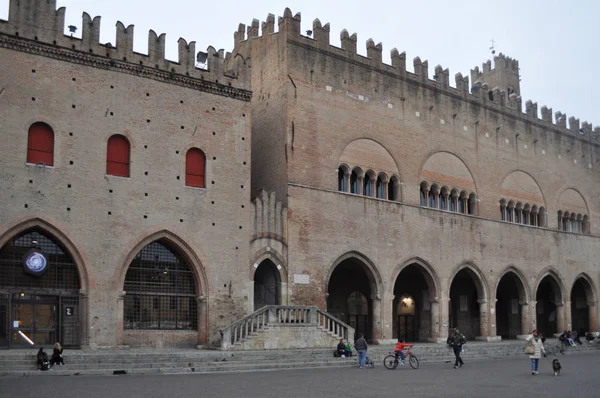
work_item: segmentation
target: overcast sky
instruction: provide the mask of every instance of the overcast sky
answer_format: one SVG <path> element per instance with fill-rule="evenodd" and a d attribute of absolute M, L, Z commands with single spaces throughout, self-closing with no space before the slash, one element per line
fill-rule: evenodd
<path fill-rule="evenodd" d="M 101 41 L 115 43 L 115 21 L 135 25 L 135 51 L 147 54 L 147 31 L 151 29 L 167 35 L 167 57 L 176 61 L 178 37 L 197 42 L 196 51 L 204 50 L 210 45 L 230 52 L 233 47 L 233 34 L 240 22 L 249 25 L 253 18 L 264 21 L 269 12 L 281 17 L 285 6 L 290 7 L 293 13 L 302 12 L 302 32 L 312 28 L 312 21 L 318 17 L 322 23 L 331 23 L 331 44 L 339 47 L 339 32 L 345 28 L 351 33 L 357 33 L 359 54 L 366 54 L 365 41 L 370 38 L 384 45 L 384 62 L 390 63 L 389 51 L 394 47 L 407 53 L 407 69 L 412 72 L 412 59 L 417 56 L 429 62 L 430 78 L 437 64 L 449 69 L 453 86 L 455 73 L 469 74 L 470 69 L 492 57 L 489 49 L 493 37 L 496 50 L 520 60 L 523 105 L 528 98 L 538 103 L 538 109 L 545 105 L 585 121 L 600 125 L 600 97 L 597 93 L 600 86 L 596 73 L 600 64 L 600 0 L 454 0 L 403 1 L 305 0 L 202 1 L 198 0 L 58 0 L 58 6 L 67 6 L 66 25 L 78 26 L 77 36 L 81 34 L 81 15 L 84 10 L 93 16 L 101 15 Z M 0 19 L 7 19 L 9 0 L 0 0 Z"/>

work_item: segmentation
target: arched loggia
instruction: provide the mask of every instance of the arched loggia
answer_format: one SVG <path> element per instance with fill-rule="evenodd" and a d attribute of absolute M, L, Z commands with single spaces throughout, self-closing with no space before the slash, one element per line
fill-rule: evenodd
<path fill-rule="evenodd" d="M 582 338 L 588 332 L 596 331 L 597 326 L 596 311 L 596 292 L 592 280 L 585 274 L 581 274 L 575 281 L 571 290 L 570 301 L 571 299 L 571 318 L 572 330 L 577 332 Z"/>
<path fill-rule="evenodd" d="M 395 280 L 394 289 L 394 296 L 392 312 L 393 317 L 392 334 L 394 338 L 403 337 L 408 341 L 435 341 L 438 334 L 437 320 L 439 315 L 437 299 L 437 279 L 425 262 L 411 260 L 402 266 Z"/>
<path fill-rule="evenodd" d="M 496 289 L 496 335 L 501 336 L 502 339 L 515 339 L 520 335 L 524 335 L 528 333 L 529 326 L 527 320 L 527 305 L 528 301 L 527 288 L 521 275 L 515 269 L 510 269 L 501 276 Z"/>
<path fill-rule="evenodd" d="M 546 336 L 551 336 L 556 333 L 561 333 L 562 329 L 566 328 L 566 322 L 564 322 L 564 311 L 563 304 L 564 300 L 559 277 L 554 272 L 549 272 L 541 279 L 537 286 L 536 295 L 536 329 Z"/>
<path fill-rule="evenodd" d="M 349 253 L 337 259 L 332 267 L 327 283 L 327 311 L 355 329 L 356 337 L 362 334 L 368 339 L 380 339 L 380 328 L 379 323 L 380 311 L 378 294 L 381 286 L 381 280 L 377 271 L 371 262 L 365 257 L 357 253 Z"/>
<path fill-rule="evenodd" d="M 450 290 L 449 313 L 449 324 L 451 328 L 459 328 L 467 339 L 474 339 L 478 336 L 488 337 L 487 312 L 487 300 L 488 296 L 486 284 L 480 271 L 472 265 L 466 264 L 459 268 L 452 279 Z"/>

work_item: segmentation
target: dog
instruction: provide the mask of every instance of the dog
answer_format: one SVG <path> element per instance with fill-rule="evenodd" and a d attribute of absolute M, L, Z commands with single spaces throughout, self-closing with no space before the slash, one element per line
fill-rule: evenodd
<path fill-rule="evenodd" d="M 557 376 L 560 374 L 561 366 L 561 365 L 558 359 L 556 357 L 554 360 L 553 358 L 552 365 L 553 371 L 555 376 Z"/>

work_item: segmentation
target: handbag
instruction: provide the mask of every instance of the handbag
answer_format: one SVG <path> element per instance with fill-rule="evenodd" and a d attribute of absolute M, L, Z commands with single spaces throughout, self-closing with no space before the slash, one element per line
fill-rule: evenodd
<path fill-rule="evenodd" d="M 529 341 L 523 350 L 526 355 L 531 355 L 535 354 L 535 347 L 532 341 Z"/>

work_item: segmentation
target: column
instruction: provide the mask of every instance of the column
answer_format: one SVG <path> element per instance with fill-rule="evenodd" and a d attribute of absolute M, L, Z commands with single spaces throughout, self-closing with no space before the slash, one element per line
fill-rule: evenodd
<path fill-rule="evenodd" d="M 497 298 L 490 298 L 489 303 L 489 311 L 488 320 L 489 324 L 488 335 L 489 333 L 488 341 L 492 341 L 501 340 L 501 336 L 497 336 L 496 314 L 497 302 Z"/>
<path fill-rule="evenodd" d="M 439 342 L 442 335 L 440 328 L 441 325 L 440 320 L 440 304 L 438 298 L 439 297 L 435 297 L 430 299 L 431 313 L 431 331 L 430 340 L 433 342 Z M 445 341 L 446 338 L 442 338 L 442 341 Z"/>
<path fill-rule="evenodd" d="M 203 295 L 199 295 L 201 296 L 197 296 L 197 310 L 198 342 L 198 346 L 202 346 L 202 345 L 207 343 L 208 339 L 208 313 L 207 298 Z"/>
<path fill-rule="evenodd" d="M 118 293 L 117 300 L 117 318 L 116 323 L 117 327 L 116 334 L 116 345 L 124 345 L 124 327 L 123 323 L 124 315 L 124 299 L 126 294 L 125 290 Z"/>
<path fill-rule="evenodd" d="M 489 327 L 491 314 L 488 313 L 488 301 L 485 299 L 480 299 L 476 301 L 479 303 L 480 331 L 479 336 L 476 337 L 477 340 L 490 341 Z"/>
<path fill-rule="evenodd" d="M 597 307 L 596 302 L 588 302 L 589 322 L 589 328 L 588 332 L 597 332 L 600 328 L 598 327 L 597 314 Z"/>
<path fill-rule="evenodd" d="M 383 187 L 383 199 L 388 199 L 388 189 L 390 181 L 388 180 L 384 180 L 386 181 L 382 181 Z"/>
<path fill-rule="evenodd" d="M 89 336 L 88 332 L 89 328 L 88 319 L 88 304 L 89 306 L 88 293 L 84 290 L 80 288 L 79 295 L 79 301 L 78 306 L 80 325 L 80 345 L 83 347 L 89 345 Z"/>
<path fill-rule="evenodd" d="M 382 338 L 382 319 L 381 312 L 382 308 L 381 303 L 381 298 L 379 294 L 371 296 L 371 307 L 372 314 L 371 318 L 372 322 L 371 329 L 371 339 L 374 344 L 378 344 Z"/>
<path fill-rule="evenodd" d="M 449 321 L 449 307 L 451 301 L 447 293 L 442 291 L 441 295 L 442 299 L 439 300 L 440 326 L 440 332 L 438 338 L 438 343 L 445 343 L 448 336 L 450 326 Z"/>
<path fill-rule="evenodd" d="M 363 175 L 364 176 L 359 176 L 357 177 L 358 183 L 358 190 L 357 194 L 359 195 L 363 195 L 364 193 L 364 180 L 365 176 Z"/>
<path fill-rule="evenodd" d="M 557 327 L 556 334 L 560 334 L 561 333 L 568 328 L 567 325 L 568 321 L 565 313 L 566 309 L 566 303 L 562 302 L 558 302 L 556 303 L 556 307 Z"/>
<path fill-rule="evenodd" d="M 346 183 L 345 186 L 345 192 L 350 193 L 351 190 L 350 185 L 351 181 L 350 178 L 351 174 L 349 170 L 345 170 L 344 177 Z"/>
<path fill-rule="evenodd" d="M 520 335 L 517 336 L 518 339 L 523 339 L 528 337 L 530 332 L 534 329 L 530 322 L 530 307 L 526 301 L 519 302 L 521 313 L 521 320 Z"/>
<path fill-rule="evenodd" d="M 395 321 L 393 318 L 393 309 L 394 297 L 393 295 L 384 293 L 383 299 L 382 299 L 380 304 L 382 316 L 381 321 L 381 342 L 392 344 L 394 342 L 393 337 L 393 324 Z"/>

